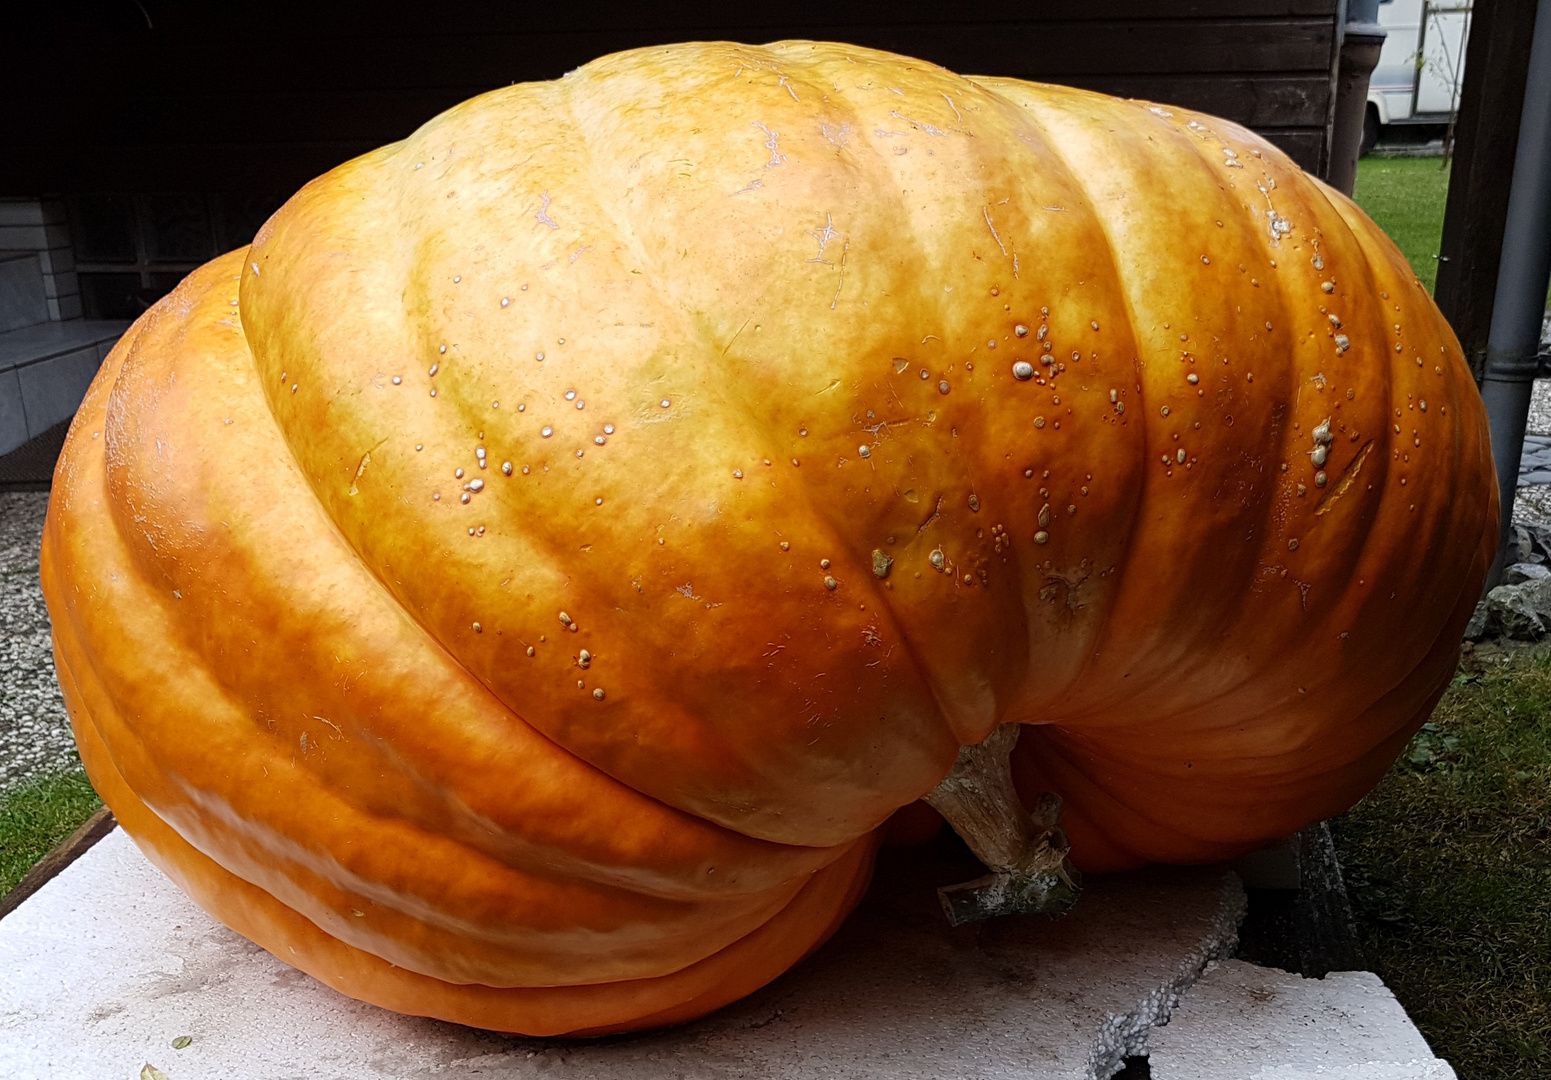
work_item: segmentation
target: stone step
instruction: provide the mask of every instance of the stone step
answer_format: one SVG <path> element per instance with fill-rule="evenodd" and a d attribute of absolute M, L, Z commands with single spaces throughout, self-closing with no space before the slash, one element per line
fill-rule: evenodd
<path fill-rule="evenodd" d="M 64 322 L 44 322 L 0 334 L 0 455 L 8 452 L 73 416 L 101 363 L 128 325 L 123 321 L 73 320 Z"/>
<path fill-rule="evenodd" d="M 682 1078 L 725 1080 L 886 1080 L 1106 1080 L 1152 1049 L 1154 1076 L 1178 1077 L 1179 1045 L 1231 1046 L 1233 1077 L 1302 1080 L 1305 1074 L 1268 1072 L 1292 1060 L 1275 1036 L 1311 1012 L 1282 973 L 1233 962 L 1210 969 L 1213 990 L 1197 999 L 1192 988 L 1211 962 L 1230 955 L 1245 902 L 1237 877 L 1225 868 L 1164 868 L 1088 879 L 1080 903 L 1064 917 L 1025 916 L 951 929 L 939 909 L 934 889 L 983 870 L 946 846 L 884 853 L 870 894 L 833 940 L 791 972 L 745 1000 L 685 1027 L 593 1041 L 507 1037 L 389 1012 L 348 999 L 297 972 L 202 914 L 117 829 L 0 921 L 0 1075 L 51 1078 L 134 1075 L 148 1061 L 174 1080 L 305 1075 L 310 1080 L 378 1080 L 385 1076 L 570 1080 Z M 1292 1003 L 1284 1025 L 1242 1006 L 1223 979 L 1245 969 Z M 1380 1059 L 1328 1009 L 1310 1037 Z M 1393 1039 L 1421 1054 L 1426 1046 L 1386 996 Z M 1443 1071 L 1395 1074 L 1391 1080 L 1453 1080 Z M 1193 1041 L 1177 1023 L 1187 1016 L 1204 1034 Z M 1359 1059 L 1328 1055 L 1323 1063 L 1344 1068 Z M 1367 994 L 1377 981 L 1365 975 L 1355 984 Z"/>
<path fill-rule="evenodd" d="M 21 329 L 49 321 L 49 314 L 42 268 L 36 253 L 0 251 L 0 333 Z"/>

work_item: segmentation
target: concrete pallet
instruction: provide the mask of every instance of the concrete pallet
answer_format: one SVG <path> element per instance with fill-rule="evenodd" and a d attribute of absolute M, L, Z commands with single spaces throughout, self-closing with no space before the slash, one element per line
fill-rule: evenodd
<path fill-rule="evenodd" d="M 1376 976 L 1343 972 L 1318 981 L 1229 960 L 1245 901 L 1237 876 L 1224 868 L 1162 869 L 1090 879 L 1077 908 L 1063 918 L 1024 917 L 953 929 L 943 920 L 932 889 L 973 873 L 977 867 L 939 849 L 886 853 L 868 898 L 828 946 L 764 990 L 699 1022 L 672 1030 L 592 1041 L 506 1037 L 381 1010 L 335 994 L 209 919 L 149 864 L 120 829 L 114 830 L 0 922 L 0 1077 L 16 1078 L 132 1078 L 149 1062 L 173 1080 L 210 1078 L 346 1080 L 417 1077 L 608 1080 L 615 1078 L 871 1078 L 895 1080 L 1107 1080 L 1130 1058 L 1149 1054 L 1152 1077 L 1167 1080 L 1453 1080 Z"/>

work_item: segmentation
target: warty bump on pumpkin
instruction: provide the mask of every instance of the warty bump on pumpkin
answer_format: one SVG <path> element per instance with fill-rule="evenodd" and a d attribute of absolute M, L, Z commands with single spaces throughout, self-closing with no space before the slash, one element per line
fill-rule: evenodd
<path fill-rule="evenodd" d="M 1087 870 L 1224 859 L 1348 807 L 1376 780 L 1441 694 L 1495 544 L 1496 495 L 1483 410 L 1455 339 L 1398 251 L 1359 210 L 1242 127 L 1186 111 L 1013 80 L 960 77 L 929 64 L 841 44 L 689 45 L 611 55 L 556 81 L 489 92 L 305 186 L 243 249 L 200 268 L 124 335 L 82 405 L 57 473 L 42 555 L 59 672 L 88 772 L 128 832 L 201 906 L 280 957 L 354 997 L 508 1032 L 593 1033 L 683 1021 L 754 990 L 824 941 L 866 888 L 879 825 L 943 781 L 960 750 L 1007 722 L 1025 725 L 1012 764 L 1024 797 L 1059 793 L 1076 865 Z"/>

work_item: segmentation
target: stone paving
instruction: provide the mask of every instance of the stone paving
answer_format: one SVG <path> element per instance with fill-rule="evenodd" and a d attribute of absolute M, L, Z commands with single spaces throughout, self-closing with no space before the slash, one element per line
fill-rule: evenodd
<path fill-rule="evenodd" d="M 1519 474 L 1520 487 L 1551 484 L 1551 436 L 1531 434 L 1527 434 L 1524 442 Z"/>
<path fill-rule="evenodd" d="M 0 492 L 0 791 L 35 775 L 74 765 L 78 760 L 52 662 L 49 620 L 38 577 L 38 556 L 48 497 L 46 492 Z"/>

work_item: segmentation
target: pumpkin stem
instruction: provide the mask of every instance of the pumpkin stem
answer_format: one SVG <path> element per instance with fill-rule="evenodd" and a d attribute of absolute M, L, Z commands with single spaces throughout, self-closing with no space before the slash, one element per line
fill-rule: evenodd
<path fill-rule="evenodd" d="M 1058 824 L 1061 799 L 1050 791 L 1041 794 L 1033 815 L 1025 808 L 1014 787 L 1009 757 L 1022 729 L 1019 724 L 1004 724 L 978 745 L 961 747 L 953 770 L 925 799 L 955 830 L 992 873 L 978 879 L 937 890 L 950 924 L 957 925 L 1007 914 L 1064 911 L 1075 902 L 1078 886 L 1065 860 L 1070 843 Z"/>

